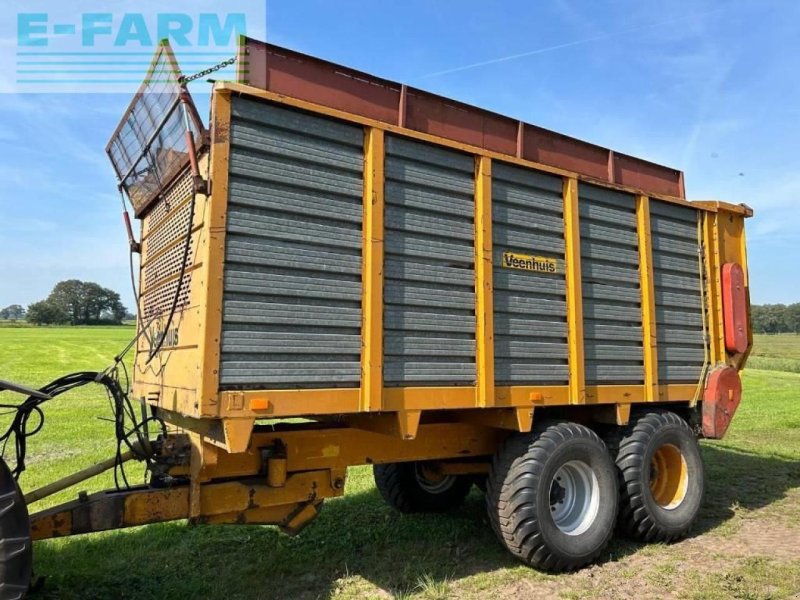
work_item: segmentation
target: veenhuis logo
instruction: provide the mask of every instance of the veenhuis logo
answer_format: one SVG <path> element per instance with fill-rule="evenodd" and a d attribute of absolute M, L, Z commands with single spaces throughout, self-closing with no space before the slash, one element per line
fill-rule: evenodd
<path fill-rule="evenodd" d="M 503 252 L 501 267 L 517 269 L 547 274 L 555 274 L 559 272 L 558 260 L 555 258 L 530 255 L 511 252 Z"/>

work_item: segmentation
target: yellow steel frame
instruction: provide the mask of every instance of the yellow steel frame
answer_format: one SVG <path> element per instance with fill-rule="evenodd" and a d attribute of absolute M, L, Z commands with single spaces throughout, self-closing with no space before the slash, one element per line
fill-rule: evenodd
<path fill-rule="evenodd" d="M 749 272 L 747 263 L 746 242 L 744 227 L 744 219 L 752 215 L 752 210 L 743 204 L 737 206 L 721 202 L 698 202 L 697 205 L 705 209 L 702 216 L 702 226 L 704 242 L 704 258 L 706 269 L 706 308 L 711 366 L 727 364 L 738 369 L 743 368 L 753 346 L 752 322 L 748 318 L 748 349 L 743 353 L 732 355 L 726 351 L 725 344 L 722 299 L 721 275 L 723 264 L 730 262 L 738 263 L 743 268 L 749 308 Z"/>
<path fill-rule="evenodd" d="M 381 410 L 383 400 L 383 281 L 384 227 L 384 130 L 368 126 L 365 130 L 364 157 L 364 191 L 362 294 L 362 350 L 361 365 L 362 381 L 359 407 L 361 411 Z"/>
<path fill-rule="evenodd" d="M 288 533 L 296 533 L 316 516 L 324 499 L 343 495 L 344 489 L 345 469 L 326 469 L 288 474 L 278 487 L 272 487 L 264 477 L 241 477 L 234 481 L 215 481 L 196 485 L 201 492 L 196 513 L 192 509 L 192 489 L 187 485 L 171 488 L 134 488 L 118 491 L 103 491 L 81 499 L 54 507 L 31 515 L 31 538 L 35 540 L 130 527 L 187 518 L 195 523 L 218 524 L 229 523 L 244 524 L 253 523 L 278 525 Z"/>
<path fill-rule="evenodd" d="M 712 365 L 725 362 L 724 326 L 723 322 L 721 280 L 721 262 L 719 236 L 719 213 L 709 213 L 703 214 L 704 230 L 704 247 L 706 270 L 706 285 L 707 319 L 709 334 L 710 357 Z"/>
<path fill-rule="evenodd" d="M 650 401 L 659 401 L 658 386 L 658 365 L 655 304 L 650 216 L 650 201 L 647 196 L 637 195 L 635 201 L 637 221 L 641 297 L 645 400 Z"/>
<path fill-rule="evenodd" d="M 245 446 L 255 419 L 379 412 L 396 412 L 402 437 L 414 438 L 422 410 L 461 410 L 464 417 L 504 427 L 510 424 L 522 430 L 529 429 L 534 408 L 547 406 L 620 404 L 619 418 L 624 420 L 625 406 L 645 401 L 691 402 L 698 385 L 674 384 L 658 381 L 649 204 L 653 198 L 702 210 L 706 243 L 707 307 L 712 334 L 712 355 L 716 362 L 724 361 L 718 276 L 721 254 L 726 253 L 744 261 L 743 229 L 729 226 L 722 232 L 721 215 L 732 216 L 739 224 L 748 213 L 747 209 L 719 203 L 693 203 L 669 196 L 643 195 L 633 188 L 596 181 L 575 173 L 344 112 L 240 84 L 219 83 L 212 97 L 212 142 L 210 168 L 213 200 L 207 204 L 204 229 L 208 239 L 200 254 L 204 269 L 199 270 L 203 295 L 192 326 L 199 329 L 199 377 L 186 369 L 187 389 L 198 388 L 196 399 L 190 394 L 154 400 L 159 406 L 195 419 L 219 419 L 226 439 L 221 445 L 229 450 Z M 226 391 L 219 393 L 219 367 L 226 207 L 227 203 L 231 96 L 240 94 L 340 119 L 364 127 L 364 193 L 362 300 L 362 383 L 359 388 Z M 470 153 L 475 157 L 475 235 L 476 381 L 474 386 L 384 388 L 382 377 L 383 343 L 384 138 L 387 132 Z M 563 177 L 566 298 L 569 345 L 569 381 L 567 386 L 495 386 L 494 373 L 492 251 L 492 162 L 502 161 Z M 585 385 L 578 187 L 582 181 L 635 194 L 641 269 L 645 385 Z M 493 409 L 468 413 L 473 409 Z"/>
<path fill-rule="evenodd" d="M 215 100 L 212 104 L 212 143 L 210 159 L 212 201 L 209 205 L 207 254 L 204 258 L 206 263 L 205 278 L 202 284 L 205 295 L 203 307 L 205 311 L 205 321 L 202 326 L 199 358 L 202 365 L 199 379 L 197 404 L 200 416 L 216 416 L 218 411 L 219 369 L 220 359 L 222 318 L 223 270 L 225 251 L 225 240 L 227 209 L 230 147 L 231 93 L 215 93 Z"/>
<path fill-rule="evenodd" d="M 481 408 L 495 404 L 494 377 L 494 336 L 492 236 L 492 165 L 490 157 L 478 156 L 475 160 L 475 234 L 474 238 L 475 254 L 476 350 L 476 406 Z"/>
<path fill-rule="evenodd" d="M 33 540 L 184 518 L 203 523 L 272 523 L 293 534 L 317 515 L 323 499 L 342 495 L 347 466 L 416 460 L 447 461 L 441 472 L 485 474 L 489 458 L 511 431 L 530 431 L 536 408 L 583 405 L 596 421 L 626 424 L 633 404 L 653 401 L 691 404 L 701 383 L 671 384 L 658 380 L 653 260 L 650 226 L 650 197 L 621 186 L 598 182 L 591 183 L 636 194 L 643 334 L 644 385 L 585 385 L 584 343 L 578 186 L 585 177 L 553 168 L 237 84 L 217 84 L 212 99 L 211 202 L 200 201 L 195 212 L 195 261 L 189 306 L 180 317 L 181 339 L 189 339 L 188 352 L 166 355 L 169 371 L 137 374 L 135 393 L 156 406 L 175 427 L 188 429 L 192 457 L 173 466 L 173 475 L 190 475 L 189 484 L 172 488 L 137 488 L 116 492 L 103 492 L 31 515 Z M 218 391 L 232 94 L 244 94 L 349 121 L 364 126 L 364 164 L 362 382 L 358 389 Z M 384 139 L 386 131 L 468 152 L 475 156 L 475 239 L 476 382 L 474 386 L 383 388 Z M 492 194 L 492 164 L 498 159 L 563 177 L 564 229 L 569 381 L 565 386 L 496 386 L 494 380 Z M 721 302 L 720 270 L 725 262 L 739 262 L 749 287 L 743 222 L 750 209 L 719 203 L 697 203 L 666 197 L 661 200 L 701 208 L 706 288 L 705 292 L 711 363 L 743 367 L 748 352 L 733 356 L 725 352 Z M 315 416 L 324 422 L 253 428 L 257 418 Z M 449 410 L 448 419 L 421 422 L 421 412 Z M 337 415 L 336 423 L 325 423 L 326 415 Z"/>
<path fill-rule="evenodd" d="M 570 177 L 564 179 L 563 189 L 564 203 L 565 274 L 566 284 L 569 381 L 569 401 L 573 404 L 583 404 L 586 400 L 584 361 L 583 303 L 581 264 L 578 183 L 576 178 Z"/>
<path fill-rule="evenodd" d="M 287 425 L 255 431 L 245 452 L 231 453 L 201 440 L 197 455 L 191 457 L 191 483 L 169 488 L 141 487 L 118 491 L 106 491 L 31 514 L 31 536 L 35 540 L 190 518 L 193 523 L 249 523 L 276 524 L 289 533 L 295 533 L 316 516 L 323 500 L 344 494 L 347 466 L 423 459 L 436 461 L 459 457 L 461 462 L 452 466 L 453 473 L 486 473 L 488 458 L 509 433 L 480 425 L 456 422 L 420 425 L 420 436 L 409 441 L 365 428 L 330 427 L 323 429 L 307 424 Z M 185 474 L 185 465 L 179 465 L 173 473 Z M 386 415 L 364 415 L 367 420 Z M 262 451 L 270 451 L 266 460 Z"/>

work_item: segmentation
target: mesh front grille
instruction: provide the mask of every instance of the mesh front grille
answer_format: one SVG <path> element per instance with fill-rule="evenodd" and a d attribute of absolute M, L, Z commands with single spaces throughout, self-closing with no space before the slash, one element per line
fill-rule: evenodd
<path fill-rule="evenodd" d="M 190 171 L 186 171 L 173 185 L 165 195 L 162 201 L 157 203 L 144 220 L 147 225 L 148 236 L 145 242 L 150 245 L 147 251 L 154 252 L 158 251 L 154 246 L 161 243 L 162 247 L 177 236 L 173 231 L 174 226 L 180 227 L 174 211 L 183 209 L 184 224 L 189 225 L 185 220 L 189 218 L 189 203 L 192 192 L 192 179 Z M 161 223 L 169 217 L 172 226 L 164 229 L 160 228 Z M 162 238 L 168 241 L 158 242 Z M 185 234 L 185 228 L 180 230 Z"/>
<path fill-rule="evenodd" d="M 145 321 L 149 320 L 160 315 L 167 315 L 173 303 L 178 280 L 176 279 L 168 283 L 145 295 L 143 305 L 143 309 Z M 188 273 L 184 276 L 180 296 L 178 301 L 176 310 L 180 311 L 188 305 L 189 299 L 189 291 L 192 277 L 192 273 Z"/>
<path fill-rule="evenodd" d="M 182 262 L 185 250 L 185 237 L 181 235 L 178 243 L 171 247 L 152 262 L 144 267 L 142 275 L 145 293 L 159 283 L 176 275 L 180 272 Z M 187 258 L 187 268 L 192 265 L 193 249 L 190 245 Z"/>
<path fill-rule="evenodd" d="M 144 218 L 144 229 L 147 233 L 143 243 L 141 278 L 142 300 L 142 312 L 146 320 L 168 312 L 174 299 L 184 253 L 186 236 L 191 218 L 191 208 L 192 182 L 191 173 L 187 170 Z M 177 307 L 178 311 L 188 304 L 191 279 L 191 271 L 185 274 Z M 186 268 L 190 269 L 193 264 L 197 238 L 195 233 L 188 255 Z"/>

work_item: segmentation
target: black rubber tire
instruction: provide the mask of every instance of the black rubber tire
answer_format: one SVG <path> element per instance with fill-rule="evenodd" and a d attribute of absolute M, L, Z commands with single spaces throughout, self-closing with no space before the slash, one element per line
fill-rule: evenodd
<path fill-rule="evenodd" d="M 32 546 L 28 511 L 21 492 L 5 462 L 0 458 L 0 600 L 17 600 L 24 597 L 30 586 L 32 574 Z"/>
<path fill-rule="evenodd" d="M 457 475 L 449 476 L 449 485 L 437 493 L 433 493 L 423 487 L 418 478 L 419 467 L 425 464 L 421 462 L 405 462 L 374 465 L 373 472 L 376 486 L 387 504 L 399 511 L 405 513 L 443 512 L 460 506 L 469 492 L 474 479 L 468 475 Z"/>
<path fill-rule="evenodd" d="M 704 466 L 697 439 L 687 422 L 674 412 L 654 410 L 633 415 L 627 427 L 618 428 L 607 437 L 607 443 L 617 466 L 620 485 L 620 511 L 618 525 L 620 531 L 635 540 L 645 542 L 673 542 L 687 535 L 698 516 L 702 504 L 704 492 Z M 677 506 L 670 508 L 662 507 L 656 500 L 651 490 L 651 462 L 656 451 L 666 443 L 678 448 L 686 464 L 688 474 L 685 495 Z"/>
<path fill-rule="evenodd" d="M 556 572 L 575 570 L 592 562 L 598 558 L 612 537 L 617 516 L 618 500 L 617 474 L 603 441 L 587 427 L 569 422 L 549 422 L 535 426 L 531 434 L 515 435 L 507 439 L 495 455 L 488 483 L 486 497 L 489 520 L 499 540 L 514 555 L 522 561 L 539 569 Z M 598 499 L 597 512 L 585 531 L 574 535 L 562 531 L 556 523 L 551 513 L 551 486 L 561 466 L 572 461 L 584 463 L 596 478 Z"/>

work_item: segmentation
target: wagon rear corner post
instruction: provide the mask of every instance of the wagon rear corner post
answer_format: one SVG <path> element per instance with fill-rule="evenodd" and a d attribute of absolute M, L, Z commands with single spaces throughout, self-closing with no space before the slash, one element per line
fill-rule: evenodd
<path fill-rule="evenodd" d="M 153 67 L 176 75 L 160 92 L 167 104 L 146 104 L 147 84 L 137 95 L 107 150 L 140 224 L 139 319 L 132 396 L 169 427 L 154 443 L 147 485 L 102 492 L 30 515 L 33 540 L 180 519 L 199 524 L 273 524 L 294 535 L 315 518 L 324 500 L 343 495 L 348 466 L 372 464 L 382 496 L 400 511 L 445 510 L 458 504 L 473 484 L 487 491 L 488 518 L 501 543 L 527 564 L 554 571 L 578 568 L 600 557 L 616 526 L 639 540 L 671 541 L 687 534 L 701 505 L 703 471 L 696 436 L 722 437 L 742 396 L 738 375 L 752 346 L 744 220 L 753 213 L 745 206 L 685 200 L 682 173 L 506 117 L 272 45 L 244 38 L 238 68 L 248 81 L 214 83 L 208 130 L 199 118 L 168 46 L 160 50 Z M 537 527 L 522 532 L 515 524 L 525 521 Z"/>

